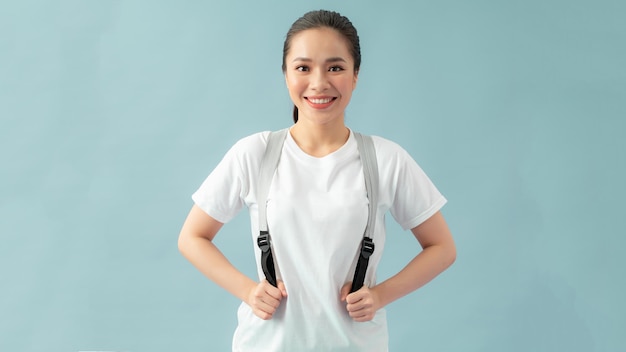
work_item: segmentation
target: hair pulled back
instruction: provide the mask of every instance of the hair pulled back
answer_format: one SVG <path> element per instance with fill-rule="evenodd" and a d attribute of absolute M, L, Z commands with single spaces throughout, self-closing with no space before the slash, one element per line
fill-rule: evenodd
<path fill-rule="evenodd" d="M 284 43 L 283 50 L 282 68 L 283 74 L 286 70 L 286 57 L 290 49 L 292 39 L 296 34 L 309 29 L 323 28 L 324 27 L 333 29 L 340 33 L 346 40 L 348 44 L 348 49 L 354 61 L 354 71 L 358 73 L 360 66 L 361 58 L 359 38 L 356 29 L 347 17 L 343 16 L 336 12 L 324 10 L 317 10 L 308 12 L 294 22 L 287 33 Z M 298 108 L 294 104 L 293 117 L 294 123 L 298 121 Z"/>

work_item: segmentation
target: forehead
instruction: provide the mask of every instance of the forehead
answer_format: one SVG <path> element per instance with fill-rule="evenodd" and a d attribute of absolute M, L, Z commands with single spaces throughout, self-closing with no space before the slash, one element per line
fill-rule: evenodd
<path fill-rule="evenodd" d="M 326 57 L 328 56 L 341 57 L 347 60 L 352 60 L 347 39 L 340 33 L 336 30 L 331 28 L 324 27 L 320 28 L 308 29 L 298 33 L 291 40 L 290 47 L 287 58 L 300 57 L 304 57 L 313 59 Z"/>

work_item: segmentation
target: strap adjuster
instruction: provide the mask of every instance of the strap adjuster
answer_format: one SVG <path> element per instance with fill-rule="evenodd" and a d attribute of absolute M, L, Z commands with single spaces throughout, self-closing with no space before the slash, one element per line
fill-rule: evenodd
<path fill-rule="evenodd" d="M 268 282 L 273 286 L 277 287 L 275 268 L 271 246 L 271 240 L 269 235 L 269 231 L 260 231 L 260 235 L 257 239 L 257 243 L 261 251 L 261 264 L 263 272 L 265 275 Z"/>
<path fill-rule="evenodd" d="M 368 237 L 364 237 L 362 242 L 361 249 L 361 256 L 366 259 L 367 259 L 371 256 L 374 251 L 375 247 L 374 243 L 372 239 Z"/>
<path fill-rule="evenodd" d="M 257 239 L 257 244 L 259 248 L 260 248 L 262 252 L 266 252 L 270 250 L 271 246 L 270 247 L 271 243 L 268 231 L 260 231 L 260 234 Z"/>

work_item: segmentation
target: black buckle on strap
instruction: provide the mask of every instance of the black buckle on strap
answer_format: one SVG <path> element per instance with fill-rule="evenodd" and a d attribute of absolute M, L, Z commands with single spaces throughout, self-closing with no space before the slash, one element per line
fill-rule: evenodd
<path fill-rule="evenodd" d="M 374 251 L 375 247 L 374 243 L 372 239 L 368 237 L 364 237 L 362 242 L 361 249 L 361 256 L 366 259 L 367 259 L 371 256 Z"/>
<path fill-rule="evenodd" d="M 268 231 L 260 231 L 260 235 L 257 239 L 257 243 L 261 251 L 261 262 L 262 270 L 265 275 L 268 282 L 273 286 L 277 287 L 275 268 L 271 246 L 271 240 Z"/>
<path fill-rule="evenodd" d="M 271 240 L 270 242 L 269 232 L 267 231 L 260 231 L 260 234 L 257 239 L 257 244 L 259 248 L 260 248 L 262 252 L 266 252 L 270 250 Z"/>
<path fill-rule="evenodd" d="M 359 258 L 358 258 L 355 272 L 350 292 L 354 292 L 358 290 L 363 286 L 366 273 L 368 265 L 369 259 L 373 252 L 375 247 L 372 239 L 368 237 L 364 237 L 362 241 L 361 249 Z"/>

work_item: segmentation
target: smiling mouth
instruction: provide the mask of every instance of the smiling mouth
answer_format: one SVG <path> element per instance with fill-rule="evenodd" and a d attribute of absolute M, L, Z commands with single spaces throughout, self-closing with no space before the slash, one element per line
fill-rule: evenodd
<path fill-rule="evenodd" d="M 334 97 L 322 97 L 318 98 L 310 97 L 305 97 L 305 99 L 310 107 L 317 110 L 323 110 L 333 105 L 335 100 L 338 98 Z"/>
<path fill-rule="evenodd" d="M 308 101 L 314 104 L 326 104 L 336 99 L 337 98 L 331 97 L 327 98 L 306 98 Z"/>

